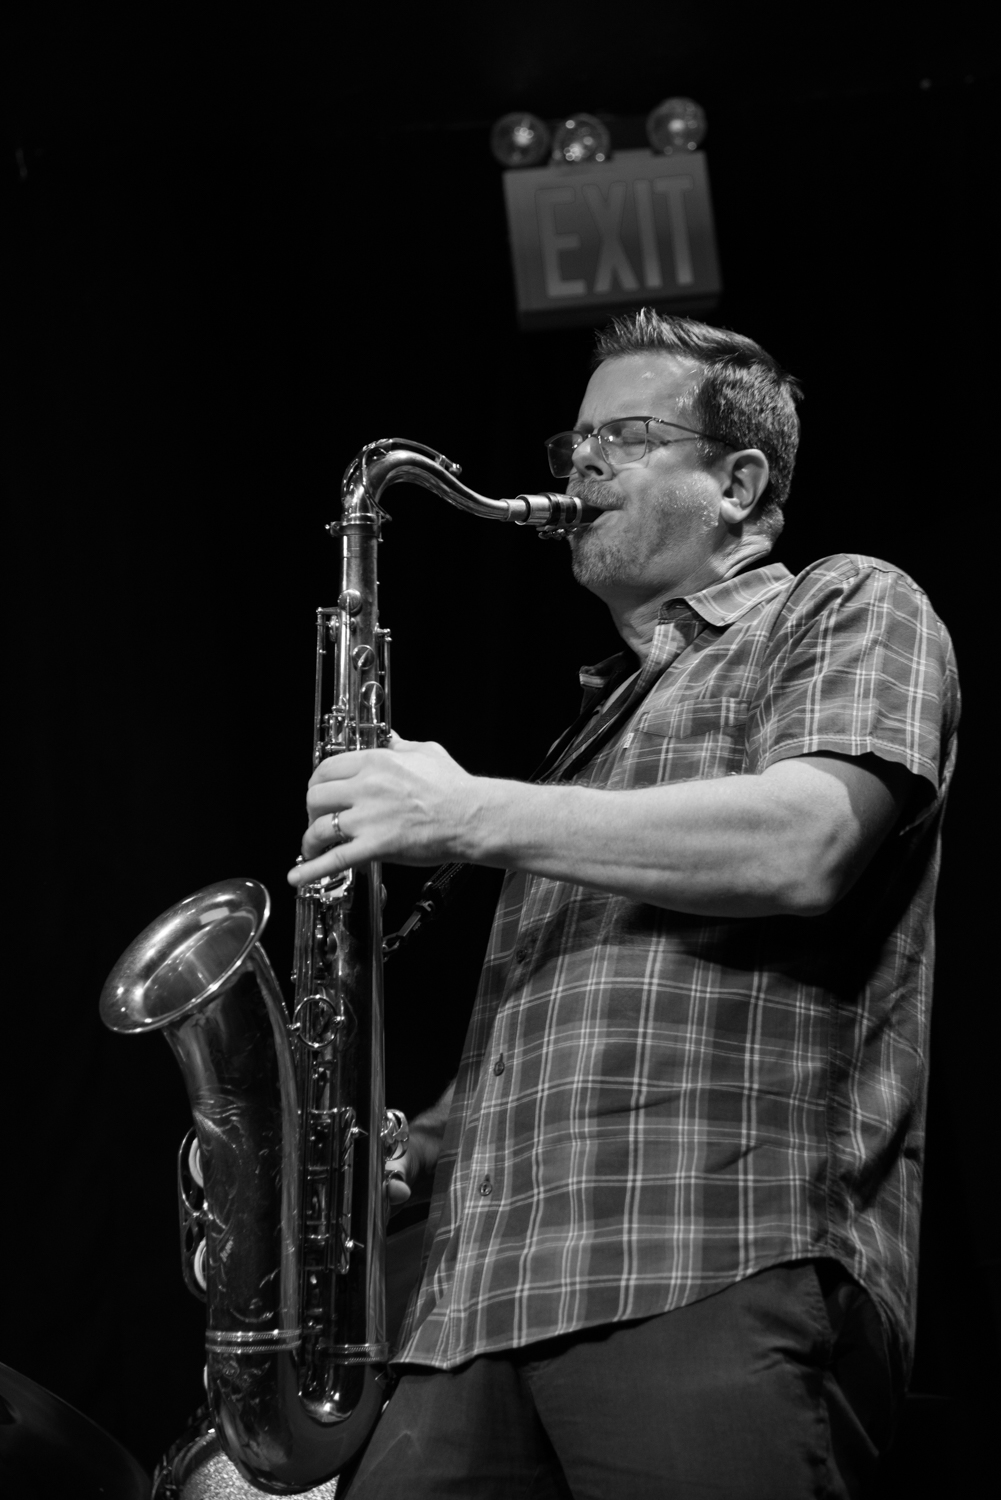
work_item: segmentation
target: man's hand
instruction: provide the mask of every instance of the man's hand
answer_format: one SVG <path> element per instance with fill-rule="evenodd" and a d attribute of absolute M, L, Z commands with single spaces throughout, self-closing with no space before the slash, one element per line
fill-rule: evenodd
<path fill-rule="evenodd" d="M 400 1156 L 392 1158 L 385 1163 L 385 1176 L 388 1200 L 391 1210 L 402 1207 L 412 1196 L 411 1181 L 420 1174 L 421 1168 L 415 1153 L 408 1147 Z"/>
<path fill-rule="evenodd" d="M 386 1162 L 385 1171 L 390 1209 L 400 1207 L 411 1198 L 413 1189 L 418 1203 L 430 1198 L 433 1178 L 449 1114 L 454 1088 L 453 1080 L 435 1104 L 409 1124 L 409 1142 L 402 1155 L 392 1157 Z"/>
<path fill-rule="evenodd" d="M 389 748 L 347 752 L 325 759 L 312 775 L 307 796 L 308 829 L 301 844 L 304 861 L 288 873 L 291 885 L 300 885 L 372 860 L 389 859 L 402 864 L 424 866 L 462 857 L 462 838 L 479 814 L 478 779 L 466 773 L 437 742 L 407 742 L 394 733 Z"/>

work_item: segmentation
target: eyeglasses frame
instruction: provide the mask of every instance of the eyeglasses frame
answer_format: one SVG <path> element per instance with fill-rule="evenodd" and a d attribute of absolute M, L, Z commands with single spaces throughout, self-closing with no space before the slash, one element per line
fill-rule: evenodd
<path fill-rule="evenodd" d="M 553 435 L 544 442 L 551 471 L 556 478 L 567 478 L 573 471 L 573 455 L 581 444 L 591 438 L 595 438 L 605 462 L 614 468 L 622 468 L 643 461 L 654 447 L 661 447 L 700 438 L 732 447 L 738 446 L 724 438 L 693 429 L 669 419 L 640 415 L 614 418 L 587 433 L 583 433 L 571 450 L 570 465 L 565 474 L 557 474 L 554 468 L 549 445 L 565 435 L 575 436 L 578 429 L 564 430 Z M 603 429 L 615 423 L 631 421 L 643 422 L 646 432 L 644 452 L 639 458 L 627 461 L 623 464 L 616 464 L 606 452 L 601 435 Z M 649 429 L 652 422 L 675 428 L 691 435 L 680 439 L 664 439 L 656 443 L 652 442 Z"/>

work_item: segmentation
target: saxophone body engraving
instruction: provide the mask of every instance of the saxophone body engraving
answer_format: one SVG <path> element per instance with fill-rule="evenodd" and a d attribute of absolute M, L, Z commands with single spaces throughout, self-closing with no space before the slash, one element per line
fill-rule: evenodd
<path fill-rule="evenodd" d="M 207 1382 L 212 1421 L 175 1446 L 160 1470 L 156 1493 L 162 1497 L 212 1494 L 210 1476 L 226 1465 L 225 1494 L 238 1493 L 234 1464 L 251 1492 L 293 1494 L 321 1485 L 352 1459 L 376 1421 L 383 1402 L 386 1358 L 384 1165 L 406 1141 L 406 1121 L 383 1105 L 382 885 L 379 864 L 370 863 L 298 889 L 291 1019 L 260 940 L 269 912 L 268 892 L 253 880 L 229 880 L 205 888 L 164 913 L 123 954 L 101 993 L 101 1015 L 107 1026 L 126 1035 L 161 1030 L 177 1058 L 187 1089 L 195 1127 L 180 1149 L 178 1174 L 183 1270 L 188 1287 L 207 1301 Z M 386 745 L 390 735 L 389 633 L 379 626 L 376 562 L 386 487 L 407 480 L 478 516 L 528 525 L 549 536 L 564 536 L 584 519 L 579 499 L 546 493 L 491 501 L 460 484 L 458 465 L 420 444 L 392 438 L 366 446 L 345 473 L 340 518 L 328 528 L 340 541 L 338 602 L 317 612 L 313 759 Z"/>

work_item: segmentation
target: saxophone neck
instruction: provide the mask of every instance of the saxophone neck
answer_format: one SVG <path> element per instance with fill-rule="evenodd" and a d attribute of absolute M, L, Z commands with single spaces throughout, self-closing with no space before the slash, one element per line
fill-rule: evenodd
<path fill-rule="evenodd" d="M 391 484 L 408 481 L 431 491 L 456 507 L 484 519 L 507 521 L 536 528 L 544 536 L 566 536 L 584 522 L 584 507 L 578 497 L 550 492 L 518 495 L 511 499 L 491 499 L 476 492 L 460 482 L 461 465 L 423 444 L 397 438 L 377 440 L 363 448 L 345 473 L 342 489 L 342 508 L 340 520 L 331 524 L 330 531 L 342 533 L 361 530 L 378 538 L 382 520 L 387 516 L 381 505 L 382 492 Z"/>

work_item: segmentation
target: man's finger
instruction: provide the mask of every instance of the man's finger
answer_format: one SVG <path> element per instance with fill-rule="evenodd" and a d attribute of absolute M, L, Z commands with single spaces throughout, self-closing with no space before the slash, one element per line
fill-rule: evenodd
<path fill-rule="evenodd" d="M 309 786 L 327 781 L 343 779 L 357 775 L 363 763 L 363 757 L 372 753 L 366 750 L 360 751 L 347 751 L 328 757 L 319 763 L 310 777 Z"/>
<path fill-rule="evenodd" d="M 315 857 L 305 859 L 288 872 L 287 879 L 294 888 L 314 881 L 325 875 L 337 876 L 348 869 L 378 857 L 376 850 L 368 846 L 361 840 L 352 839 L 348 842 L 335 845 Z"/>
<path fill-rule="evenodd" d="M 341 822 L 348 810 L 344 808 L 332 810 L 315 811 L 301 841 L 301 850 L 304 858 L 313 858 L 329 848 L 344 845 L 351 841 L 354 836 L 351 829 Z"/>
<path fill-rule="evenodd" d="M 387 1193 L 391 1205 L 395 1207 L 401 1206 L 411 1198 L 411 1190 L 401 1177 L 391 1175 L 386 1178 Z"/>
<path fill-rule="evenodd" d="M 349 794 L 349 790 L 339 783 L 328 783 L 322 787 L 310 787 L 307 792 L 306 803 L 306 810 L 308 825 L 306 837 L 310 836 L 315 825 L 322 825 L 317 828 L 317 835 L 322 839 L 330 825 L 330 820 L 336 811 L 342 818 L 352 805 Z M 328 823 L 322 823 L 325 816 Z"/>

